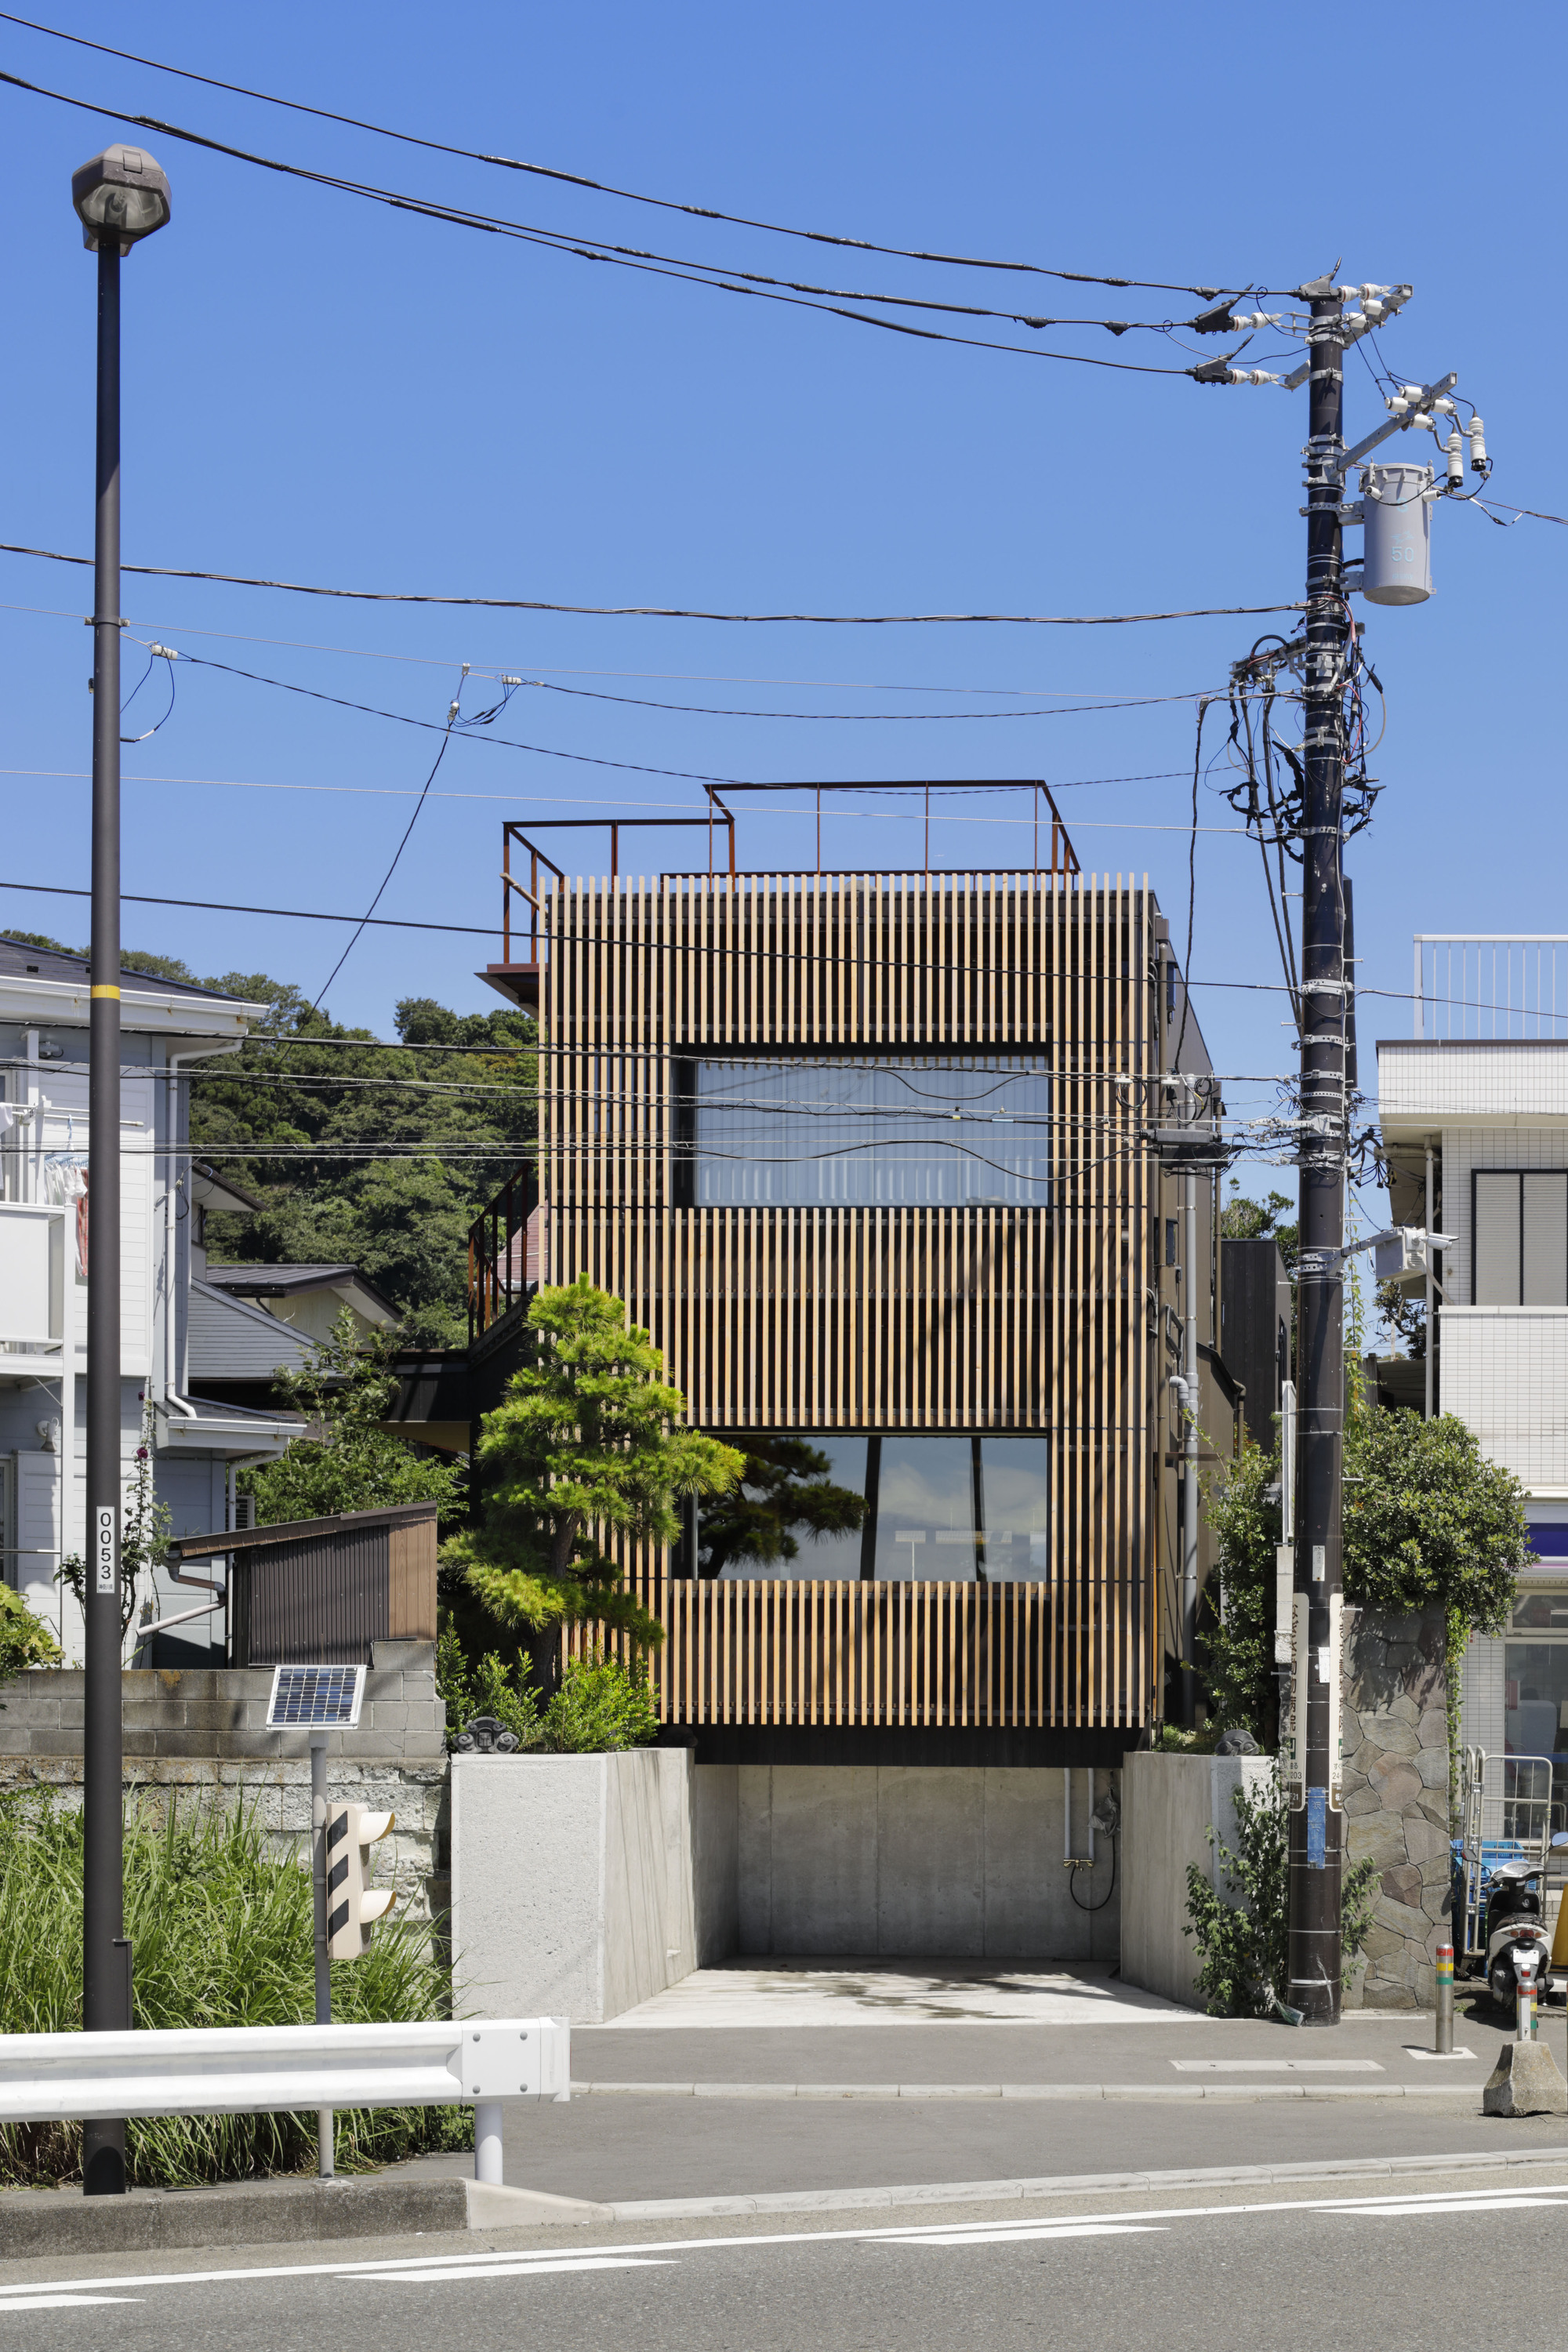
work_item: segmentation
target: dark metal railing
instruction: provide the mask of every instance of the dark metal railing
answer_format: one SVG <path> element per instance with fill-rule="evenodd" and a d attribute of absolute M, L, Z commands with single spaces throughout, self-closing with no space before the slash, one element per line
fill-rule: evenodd
<path fill-rule="evenodd" d="M 470 1342 L 528 1295 L 541 1277 L 544 1224 L 535 1170 L 526 1166 L 516 1171 L 470 1226 L 468 1240 L 468 1328 Z"/>

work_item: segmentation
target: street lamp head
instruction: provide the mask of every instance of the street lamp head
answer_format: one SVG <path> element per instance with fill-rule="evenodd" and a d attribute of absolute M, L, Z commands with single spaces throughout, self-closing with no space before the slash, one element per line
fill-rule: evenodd
<path fill-rule="evenodd" d="M 117 239 L 121 256 L 129 252 L 132 245 L 161 228 L 171 218 L 171 194 L 166 176 L 148 152 L 119 143 L 97 155 L 72 174 L 72 202 L 83 226 L 84 244 L 89 251 L 96 251 L 104 238 Z"/>

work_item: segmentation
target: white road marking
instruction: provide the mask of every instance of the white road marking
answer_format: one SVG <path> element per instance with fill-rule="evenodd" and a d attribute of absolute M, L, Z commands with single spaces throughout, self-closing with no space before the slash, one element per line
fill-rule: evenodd
<path fill-rule="evenodd" d="M 1351 2059 L 1253 2058 L 1249 2059 L 1173 2059 L 1169 2062 L 1176 2071 L 1197 2073 L 1289 2072 L 1295 2073 L 1338 2071 L 1384 2071 L 1380 2062 L 1363 2058 Z"/>
<path fill-rule="evenodd" d="M 1475 2053 L 1467 2047 L 1459 2046 L 1449 2052 L 1442 2053 L 1414 2045 L 1404 2045 L 1405 2054 L 1415 2060 L 1439 2063 L 1466 2060 L 1474 2061 Z"/>
<path fill-rule="evenodd" d="M 76 2293 L 42 2293 L 15 2295 L 0 2291 L 0 2313 L 52 2308 L 68 2308 L 138 2303 L 144 2298 Z"/>
<path fill-rule="evenodd" d="M 551 2273 L 594 2272 L 677 2265 L 673 2258 L 605 2256 L 526 2258 L 496 2261 L 460 2270 L 434 2266 L 405 2270 L 392 2270 L 381 2274 L 395 2283 L 433 2284 L 479 2278 L 515 2277 Z"/>
<path fill-rule="evenodd" d="M 601 2254 L 620 2265 L 632 2256 L 668 2263 L 683 2253 L 850 2242 L 917 2243 L 923 2235 L 962 2243 L 990 2231 L 997 2243 L 1015 2233 L 1081 2234 L 1090 2228 L 1118 2231 L 1182 2221 L 1283 2214 L 1341 2214 L 1352 2218 L 1536 2210 L 1568 2203 L 1568 2183 L 1508 2192 L 1482 2191 L 1263 2200 L 1151 2209 L 1124 2213 L 996 2222 L 910 2224 L 657 2241 L 581 2251 L 556 2246 L 506 2254 L 508 2274 L 522 2275 L 547 2263 L 566 2261 L 577 2267 Z M 495 2268 L 501 2257 L 492 2248 L 480 2252 L 237 2267 L 182 2273 L 139 2273 L 114 2278 L 48 2282 L 26 2287 L 28 2294 L 58 2294 L 70 2301 L 126 2299 L 87 2291 L 324 2277 L 392 2280 L 413 2273 L 463 2276 Z M 0 2309 L 20 2306 L 21 2290 L 0 2285 Z"/>
<path fill-rule="evenodd" d="M 1011 2243 L 1047 2240 L 1166 2233 L 1163 2224 L 1089 2221 L 1086 2222 L 1004 2225 L 989 2229 L 941 2230 L 882 2239 L 883 2243 L 900 2246 L 957 2247 L 965 2245 Z"/>
<path fill-rule="evenodd" d="M 1568 2203 L 1568 2197 L 1518 2192 L 1458 2197 L 1451 2200 L 1386 2200 L 1350 2204 L 1329 2209 L 1359 2215 L 1395 2217 L 1424 2214 L 1441 2216 L 1456 2213 L 1533 2210 L 1545 2205 Z"/>

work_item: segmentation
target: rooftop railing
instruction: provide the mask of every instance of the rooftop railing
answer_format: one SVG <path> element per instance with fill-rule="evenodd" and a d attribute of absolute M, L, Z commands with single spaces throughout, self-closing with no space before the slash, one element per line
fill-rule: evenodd
<path fill-rule="evenodd" d="M 1568 1039 L 1568 935 L 1427 933 L 1414 935 L 1414 1034 L 1416 1039 L 1482 1039 L 1542 1038 Z"/>

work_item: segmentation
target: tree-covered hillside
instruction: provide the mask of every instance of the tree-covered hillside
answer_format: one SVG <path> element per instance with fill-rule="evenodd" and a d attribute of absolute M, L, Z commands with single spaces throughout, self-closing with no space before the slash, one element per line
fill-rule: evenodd
<path fill-rule="evenodd" d="M 351 1030 L 322 1017 L 294 987 L 262 973 L 230 972 L 202 981 L 178 960 L 127 950 L 123 969 L 212 988 L 268 1005 L 268 1013 L 239 1053 L 192 1069 L 191 1139 L 203 1158 L 264 1203 L 257 1215 L 212 1215 L 206 1232 L 213 1263 L 353 1262 L 398 1307 L 407 1344 L 439 1347 L 467 1342 L 468 1232 L 473 1218 L 524 1156 L 536 1127 L 535 1023 L 513 1009 L 459 1016 L 430 998 L 407 997 L 395 1006 L 396 1046 L 376 1045 L 366 1030 Z M 60 943 L 30 934 L 30 943 L 57 949 Z"/>

